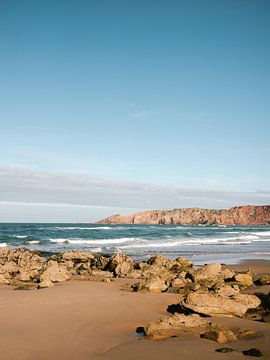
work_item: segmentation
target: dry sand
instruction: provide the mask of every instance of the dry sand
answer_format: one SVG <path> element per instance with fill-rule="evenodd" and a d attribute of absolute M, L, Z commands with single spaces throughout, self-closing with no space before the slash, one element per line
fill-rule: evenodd
<path fill-rule="evenodd" d="M 0 360 L 7 360 L 70 360 L 103 360 L 125 359 L 136 360 L 183 359 L 187 360 L 196 359 L 247 359 L 241 351 L 255 347 L 265 352 L 263 359 L 270 359 L 270 323 L 263 323 L 239 319 L 219 318 L 218 322 L 252 330 L 260 331 L 258 338 L 241 340 L 224 345 L 231 347 L 237 351 L 225 354 L 215 352 L 214 349 L 225 346 L 208 340 L 202 339 L 194 335 L 186 335 L 161 341 L 152 341 L 140 338 L 135 332 L 136 326 L 141 326 L 164 315 L 168 315 L 166 311 L 168 304 L 178 303 L 179 295 L 175 294 L 169 294 L 133 293 L 123 290 L 123 286 L 130 281 L 125 279 L 117 279 L 111 283 L 88 281 L 72 281 L 58 284 L 52 289 L 21 291 L 15 291 L 11 286 L 0 286 Z M 270 261 L 257 262 L 251 261 L 243 265 L 245 269 L 255 269 L 261 273 L 270 273 Z"/>

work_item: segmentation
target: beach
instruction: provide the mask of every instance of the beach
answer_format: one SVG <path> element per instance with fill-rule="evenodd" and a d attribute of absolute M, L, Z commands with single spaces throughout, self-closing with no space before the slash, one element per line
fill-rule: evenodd
<path fill-rule="evenodd" d="M 128 290 L 130 285 L 137 280 L 125 278 L 115 278 L 109 282 L 94 278 L 89 281 L 72 280 L 58 283 L 52 288 L 24 291 L 14 290 L 14 286 L 0 285 L 1 326 L 0 331 L 0 338 L 1 360 L 25 360 L 36 359 L 45 360 L 68 359 L 139 359 L 193 359 L 199 356 L 202 359 L 239 359 L 244 357 L 241 351 L 253 348 L 258 348 L 264 353 L 263 359 L 270 359 L 270 323 L 237 318 L 221 317 L 215 318 L 216 323 L 255 331 L 256 335 L 221 345 L 213 341 L 202 339 L 196 334 L 188 332 L 184 333 L 180 336 L 157 341 L 149 340 L 136 334 L 136 328 L 164 316 L 168 316 L 167 309 L 168 305 L 178 303 L 180 294 L 168 293 L 132 292 Z M 252 260 L 238 265 L 234 265 L 234 270 L 256 270 L 257 274 L 270 274 L 270 261 L 262 261 Z M 234 349 L 232 353 L 216 353 L 216 349 L 226 345 Z M 261 287 L 265 293 L 269 292 L 270 284 Z"/>

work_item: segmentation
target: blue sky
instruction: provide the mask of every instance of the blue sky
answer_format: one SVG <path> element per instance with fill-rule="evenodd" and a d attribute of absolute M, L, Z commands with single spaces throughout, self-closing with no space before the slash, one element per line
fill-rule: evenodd
<path fill-rule="evenodd" d="M 270 202 L 270 145 L 269 141 L 270 129 L 269 113 L 270 61 L 270 6 L 269 1 L 169 1 L 108 1 L 59 1 L 11 1 L 0 1 L 0 185 L 0 221 L 50 221 L 55 217 L 59 221 L 87 221 L 116 212 L 128 213 L 142 209 L 193 206 L 222 208 L 246 203 L 263 204 Z M 59 176 L 65 183 L 76 183 L 76 189 L 66 186 L 64 191 L 59 191 Z M 84 187 L 80 187 L 80 178 L 84 178 Z M 95 185 L 99 183 L 99 191 L 95 192 Z"/>

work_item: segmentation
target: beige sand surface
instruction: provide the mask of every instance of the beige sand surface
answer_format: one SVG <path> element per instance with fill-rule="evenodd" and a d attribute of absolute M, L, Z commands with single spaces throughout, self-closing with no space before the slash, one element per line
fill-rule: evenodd
<path fill-rule="evenodd" d="M 270 324 L 238 319 L 219 318 L 218 322 L 237 326 L 241 323 L 241 328 L 257 330 L 261 332 L 261 336 L 255 339 L 241 340 L 225 345 L 234 348 L 235 352 L 225 354 L 217 353 L 213 350 L 221 346 L 214 342 L 190 335 L 155 342 L 143 339 L 136 335 L 135 331 L 136 327 L 167 314 L 166 309 L 169 304 L 178 302 L 179 294 L 169 294 L 133 293 L 122 290 L 123 285 L 129 282 L 125 279 L 119 279 L 110 283 L 87 281 L 71 281 L 57 285 L 51 289 L 22 291 L 14 291 L 13 287 L 5 286 L 0 287 L 0 360 L 51 360 L 62 359 L 87 360 L 141 359 L 156 360 L 163 359 L 167 360 L 176 359 L 208 359 L 247 359 L 240 351 L 255 347 L 265 352 L 263 359 L 270 359 Z M 269 268 L 269 261 L 265 265 L 265 273 Z"/>

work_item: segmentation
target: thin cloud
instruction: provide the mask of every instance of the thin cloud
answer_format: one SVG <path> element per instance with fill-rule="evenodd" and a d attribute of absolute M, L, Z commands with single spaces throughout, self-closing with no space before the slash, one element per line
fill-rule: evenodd
<path fill-rule="evenodd" d="M 33 203 L 60 204 L 81 205 L 113 208 L 111 207 L 131 209 L 151 209 L 185 207 L 227 208 L 235 205 L 254 204 L 261 204 L 270 203 L 270 195 L 269 191 L 258 190 L 247 192 L 213 190 L 209 189 L 187 188 L 176 186 L 143 183 L 93 178 L 86 176 L 65 175 L 61 174 L 30 171 L 29 169 L 16 168 L 12 167 L 0 167 L 0 195 L 2 201 Z"/>

